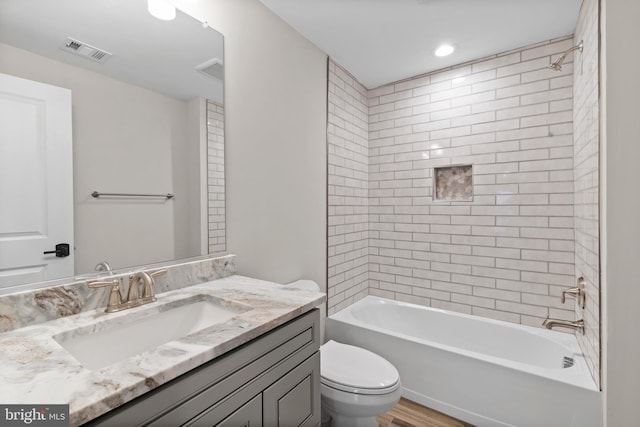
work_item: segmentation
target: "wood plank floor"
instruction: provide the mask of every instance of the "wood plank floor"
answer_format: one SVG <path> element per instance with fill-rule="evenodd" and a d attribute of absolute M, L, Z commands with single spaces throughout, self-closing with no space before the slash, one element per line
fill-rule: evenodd
<path fill-rule="evenodd" d="M 390 411 L 383 414 L 378 417 L 378 423 L 379 427 L 475 427 L 472 425 L 448 416 L 434 410 L 425 407 L 409 400 L 402 398 L 398 404 Z"/>

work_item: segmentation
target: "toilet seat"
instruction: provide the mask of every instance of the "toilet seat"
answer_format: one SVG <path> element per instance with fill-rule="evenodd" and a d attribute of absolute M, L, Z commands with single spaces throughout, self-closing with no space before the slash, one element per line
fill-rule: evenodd
<path fill-rule="evenodd" d="M 332 388 L 350 393 L 374 395 L 391 393 L 399 387 L 399 374 L 395 367 L 385 359 L 378 355 L 362 348 L 335 342 L 331 340 L 321 346 L 321 383 Z"/>
<path fill-rule="evenodd" d="M 398 387 L 398 383 L 392 386 L 387 388 L 375 389 L 369 389 L 353 387 L 353 386 L 336 383 L 326 379 L 327 378 L 321 378 L 321 384 L 327 387 L 340 391 L 352 394 L 367 395 L 379 395 L 388 394 L 394 392 Z"/>

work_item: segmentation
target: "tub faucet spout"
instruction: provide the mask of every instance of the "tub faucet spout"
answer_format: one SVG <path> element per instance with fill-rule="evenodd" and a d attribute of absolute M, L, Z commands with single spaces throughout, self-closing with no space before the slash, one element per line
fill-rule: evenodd
<path fill-rule="evenodd" d="M 584 320 L 582 319 L 574 321 L 563 320 L 559 319 L 553 319 L 548 317 L 543 321 L 542 325 L 548 329 L 552 329 L 554 327 L 562 327 L 576 330 L 580 332 L 584 335 L 585 333 Z"/>

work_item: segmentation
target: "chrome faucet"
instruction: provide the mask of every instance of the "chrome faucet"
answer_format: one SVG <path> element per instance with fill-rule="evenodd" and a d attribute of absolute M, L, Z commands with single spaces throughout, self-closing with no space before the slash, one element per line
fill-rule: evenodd
<path fill-rule="evenodd" d="M 120 290 L 120 280 L 118 279 L 103 281 L 99 280 L 86 282 L 89 287 L 94 288 L 110 286 L 111 288 L 109 298 L 109 302 L 105 311 L 108 313 L 115 312 L 149 303 L 156 301 L 154 288 L 155 284 L 154 277 L 167 273 L 166 269 L 149 272 L 141 271 L 133 273 L 129 277 L 129 287 L 126 300 L 123 300 Z M 141 295 L 140 290 L 141 283 L 143 287 Z"/>
<path fill-rule="evenodd" d="M 571 321 L 559 319 L 552 319 L 547 317 L 543 322 L 542 325 L 548 329 L 552 329 L 554 327 L 563 327 L 579 331 L 584 335 L 585 331 L 584 320 L 582 319 L 574 321 Z"/>
<path fill-rule="evenodd" d="M 95 267 L 95 271 L 102 272 L 100 271 L 105 271 L 109 273 L 111 275 L 113 275 L 112 269 L 110 265 L 107 261 L 101 261 L 103 262 L 99 262 Z"/>

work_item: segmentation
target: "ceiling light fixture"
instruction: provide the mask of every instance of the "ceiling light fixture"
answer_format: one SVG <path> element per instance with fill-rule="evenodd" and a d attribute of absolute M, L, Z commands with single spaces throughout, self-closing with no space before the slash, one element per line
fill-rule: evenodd
<path fill-rule="evenodd" d="M 454 47 L 451 45 L 444 44 L 437 48 L 434 52 L 436 56 L 441 57 L 447 56 L 454 52 Z"/>
<path fill-rule="evenodd" d="M 176 8 L 167 0 L 147 0 L 147 4 L 149 13 L 156 18 L 162 20 L 167 20 L 167 21 L 175 19 L 176 15 Z"/>

